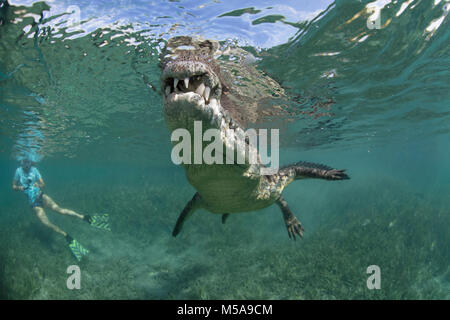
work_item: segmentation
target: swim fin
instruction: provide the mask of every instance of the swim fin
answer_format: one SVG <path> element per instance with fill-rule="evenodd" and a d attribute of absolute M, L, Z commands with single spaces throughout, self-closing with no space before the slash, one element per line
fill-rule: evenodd
<path fill-rule="evenodd" d="M 74 239 L 68 234 L 66 235 L 66 239 L 73 254 L 79 262 L 82 259 L 83 255 L 86 255 L 90 252 L 82 246 L 78 241 Z"/>
<path fill-rule="evenodd" d="M 101 229 L 111 231 L 109 224 L 109 216 L 108 214 L 105 214 L 101 215 L 95 215 L 91 216 L 87 215 L 84 216 L 84 220 L 88 222 L 90 225 L 99 229 Z"/>

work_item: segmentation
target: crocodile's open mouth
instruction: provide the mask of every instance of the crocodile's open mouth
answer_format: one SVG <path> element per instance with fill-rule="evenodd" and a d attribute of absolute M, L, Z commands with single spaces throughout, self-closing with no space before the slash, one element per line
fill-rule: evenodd
<path fill-rule="evenodd" d="M 218 101 L 220 100 L 221 92 L 221 85 L 217 76 L 205 63 L 198 61 L 171 61 L 165 67 L 162 76 L 162 83 L 166 104 L 185 99 L 191 101 L 194 93 L 196 99 L 200 104 L 203 100 L 203 106 L 210 107 L 215 114 L 218 110 Z"/>

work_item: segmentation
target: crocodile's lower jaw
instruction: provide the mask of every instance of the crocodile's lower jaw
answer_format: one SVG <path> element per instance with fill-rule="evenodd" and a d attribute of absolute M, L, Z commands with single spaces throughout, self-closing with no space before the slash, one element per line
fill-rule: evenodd
<path fill-rule="evenodd" d="M 210 125 L 210 127 L 220 129 L 221 125 L 221 120 L 223 116 L 222 109 L 220 105 L 220 101 L 215 98 L 209 98 L 208 104 L 202 96 L 194 92 L 178 93 L 173 92 L 164 98 L 164 113 L 170 129 L 172 131 L 179 128 L 183 128 L 188 129 L 193 126 L 194 121 L 201 121 Z"/>

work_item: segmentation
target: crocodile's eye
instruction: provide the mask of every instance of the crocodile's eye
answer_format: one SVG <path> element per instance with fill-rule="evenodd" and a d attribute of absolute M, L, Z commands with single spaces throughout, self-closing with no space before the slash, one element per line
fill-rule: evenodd
<path fill-rule="evenodd" d="M 217 42 L 213 42 L 209 40 L 206 40 L 200 43 L 199 42 L 199 47 L 202 48 L 208 48 L 210 53 L 213 54 L 217 51 L 218 47 L 218 43 Z"/>
<path fill-rule="evenodd" d="M 211 41 L 207 40 L 205 41 L 204 41 L 200 43 L 199 44 L 199 45 L 201 48 L 210 47 L 208 48 L 212 49 L 212 45 Z"/>

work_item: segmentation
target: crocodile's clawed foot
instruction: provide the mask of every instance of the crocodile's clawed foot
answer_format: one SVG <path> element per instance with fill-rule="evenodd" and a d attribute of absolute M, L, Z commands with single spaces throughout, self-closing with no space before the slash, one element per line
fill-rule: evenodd
<path fill-rule="evenodd" d="M 302 226 L 299 220 L 294 216 L 292 216 L 289 220 L 285 221 L 288 232 L 289 237 L 294 239 L 295 241 L 296 239 L 296 235 L 298 235 L 301 239 L 303 236 L 304 229 Z"/>
<path fill-rule="evenodd" d="M 345 173 L 345 169 L 341 170 L 335 169 L 330 170 L 326 171 L 325 176 L 326 179 L 333 180 L 341 180 L 350 179 L 348 175 Z"/>
<path fill-rule="evenodd" d="M 278 200 L 276 202 L 277 204 L 280 208 L 282 212 L 286 227 L 288 232 L 289 238 L 294 238 L 292 239 L 296 240 L 296 236 L 303 237 L 303 234 L 304 230 L 301 224 L 297 218 L 292 212 L 289 207 L 286 201 L 280 196 Z"/>

